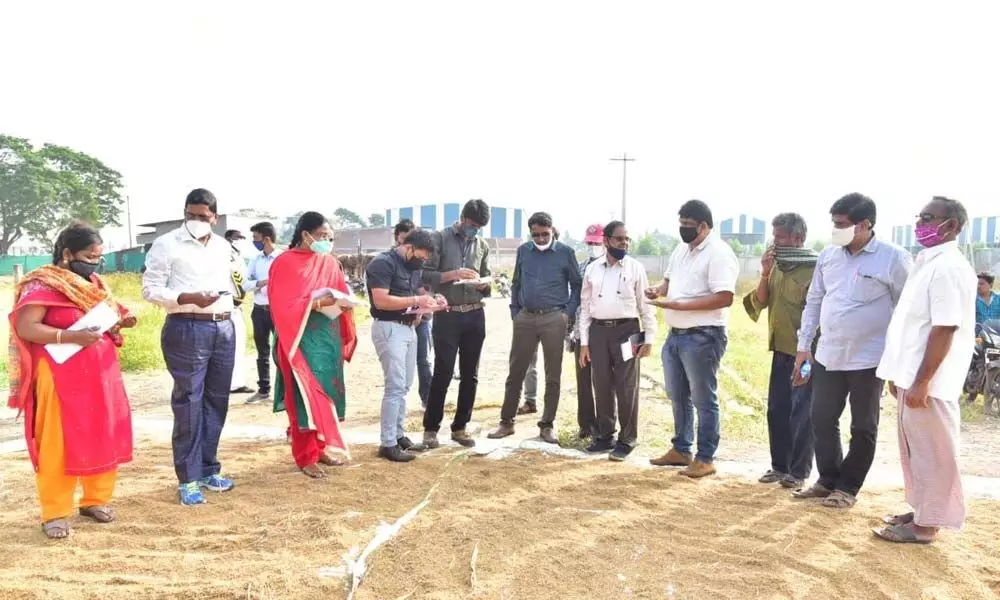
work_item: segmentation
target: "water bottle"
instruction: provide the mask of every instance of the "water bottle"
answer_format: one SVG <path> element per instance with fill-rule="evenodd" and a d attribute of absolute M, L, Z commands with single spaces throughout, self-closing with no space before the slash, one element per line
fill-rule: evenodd
<path fill-rule="evenodd" d="M 809 361 L 805 361 L 801 366 L 799 374 L 803 380 L 808 379 L 811 373 L 811 364 Z"/>

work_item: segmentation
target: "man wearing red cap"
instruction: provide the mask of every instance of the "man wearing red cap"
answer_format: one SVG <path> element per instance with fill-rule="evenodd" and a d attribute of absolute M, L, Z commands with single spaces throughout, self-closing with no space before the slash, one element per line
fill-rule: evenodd
<path fill-rule="evenodd" d="M 577 386 L 579 435 L 580 439 L 592 438 L 596 433 L 597 425 L 594 392 L 591 371 L 591 365 L 589 361 L 581 367 L 580 354 L 581 350 L 580 341 L 580 311 L 578 310 L 570 336 L 571 346 L 575 353 L 576 376 Z M 603 235 L 604 226 L 600 224 L 594 224 L 587 227 L 583 241 L 588 247 L 588 256 L 580 264 L 581 278 L 591 263 L 605 255 L 605 249 Z"/>

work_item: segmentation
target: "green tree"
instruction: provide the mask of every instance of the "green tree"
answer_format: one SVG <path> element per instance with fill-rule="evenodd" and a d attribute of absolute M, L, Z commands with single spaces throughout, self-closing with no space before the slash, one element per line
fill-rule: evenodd
<path fill-rule="evenodd" d="M 368 225 L 371 227 L 385 227 L 385 215 L 382 213 L 372 213 L 368 219 Z"/>
<path fill-rule="evenodd" d="M 11 245 L 26 236 L 37 241 L 48 241 L 52 233 L 75 219 L 83 219 L 98 227 L 106 225 L 119 225 L 119 215 L 122 202 L 120 174 L 89 155 L 66 147 L 48 144 L 36 150 L 27 139 L 0 135 L 0 254 L 7 254 Z"/>
<path fill-rule="evenodd" d="M 367 225 L 366 221 L 355 212 L 342 207 L 336 209 L 333 214 L 334 218 L 334 227 L 337 229 L 344 229 L 361 228 Z"/>
<path fill-rule="evenodd" d="M 651 234 L 646 233 L 636 241 L 633 253 L 637 255 L 659 255 L 663 253 L 663 249 L 660 243 Z"/>
<path fill-rule="evenodd" d="M 280 225 L 278 234 L 279 238 L 278 243 L 285 245 L 289 244 L 294 233 L 294 230 L 299 220 L 304 213 L 304 211 L 300 211 L 285 218 Z"/>
<path fill-rule="evenodd" d="M 812 247 L 814 251 L 818 252 L 822 251 L 825 247 L 826 244 L 822 241 L 820 240 L 816 240 L 818 241 L 815 241 Z"/>
<path fill-rule="evenodd" d="M 738 256 L 743 256 L 745 252 L 745 249 L 742 243 L 738 239 L 734 238 L 728 241 L 734 253 Z"/>
<path fill-rule="evenodd" d="M 763 243 L 758 243 L 753 246 L 752 251 L 752 256 L 763 256 L 765 251 L 765 247 Z"/>

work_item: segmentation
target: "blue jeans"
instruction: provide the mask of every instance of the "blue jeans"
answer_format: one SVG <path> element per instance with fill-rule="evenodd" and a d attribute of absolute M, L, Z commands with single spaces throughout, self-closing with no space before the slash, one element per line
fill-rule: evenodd
<path fill-rule="evenodd" d="M 233 320 L 218 321 L 201 321 L 168 315 L 161 333 L 161 346 L 166 366 L 174 381 L 170 402 L 174 417 L 172 441 L 175 472 L 180 483 L 187 483 L 220 473 L 221 466 L 217 458 L 218 445 L 228 412 L 230 388 L 236 350 Z"/>
<path fill-rule="evenodd" d="M 812 401 L 812 377 L 803 385 L 796 387 L 792 386 L 795 357 L 779 352 L 773 352 L 769 386 L 767 417 L 772 470 L 804 480 L 809 478 L 812 468 L 814 452 L 813 435 L 810 416 Z"/>
<path fill-rule="evenodd" d="M 433 320 L 430 320 L 425 322 L 421 322 L 416 328 L 417 340 L 417 366 L 418 392 L 422 405 L 426 408 L 433 373 L 430 358 Z"/>
<path fill-rule="evenodd" d="M 374 320 L 371 327 L 372 338 L 384 375 L 384 390 L 381 408 L 380 442 L 382 447 L 396 447 L 398 439 L 405 436 L 404 422 L 406 414 L 406 397 L 410 390 L 415 376 L 417 359 L 417 334 L 414 327 L 391 321 Z"/>
<path fill-rule="evenodd" d="M 717 394 L 717 371 L 727 346 L 728 340 L 724 327 L 698 327 L 677 332 L 672 330 L 663 347 L 661 355 L 663 365 L 666 391 L 672 402 L 675 431 L 675 436 L 672 440 L 673 447 L 682 454 L 690 454 L 694 443 L 694 426 L 696 413 L 698 418 L 696 459 L 704 463 L 711 463 L 718 448 L 720 436 L 719 405 Z"/>

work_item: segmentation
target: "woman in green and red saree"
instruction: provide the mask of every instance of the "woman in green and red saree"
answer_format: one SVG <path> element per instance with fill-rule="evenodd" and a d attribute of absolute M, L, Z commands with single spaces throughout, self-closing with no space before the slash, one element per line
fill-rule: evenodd
<path fill-rule="evenodd" d="M 338 451 L 349 457 L 346 445 L 341 436 L 338 421 L 343 420 L 346 404 L 343 363 L 350 360 L 356 346 L 356 332 L 352 311 L 346 310 L 333 320 L 318 310 L 335 302 L 331 297 L 313 301 L 314 291 L 329 288 L 351 293 L 338 260 L 332 254 L 332 231 L 322 214 L 306 211 L 297 222 L 290 248 L 273 262 L 269 274 L 268 295 L 275 331 L 274 357 L 277 366 L 274 390 L 274 412 L 285 410 L 289 417 L 292 452 L 297 465 L 308 477 L 319 478 L 326 476 L 320 465 L 336 466 L 343 463 L 329 452 Z"/>
<path fill-rule="evenodd" d="M 15 306 L 10 315 L 10 406 L 23 413 L 27 447 L 36 475 L 36 484 L 41 510 L 42 529 L 49 539 L 68 538 L 71 528 L 68 519 L 74 507 L 74 495 L 79 483 L 83 490 L 78 513 L 99 523 L 111 523 L 115 515 L 108 505 L 114 491 L 118 466 L 132 459 L 131 413 L 116 351 L 123 341 L 117 330 L 135 325 L 135 318 L 114 300 L 96 272 L 101 260 L 102 242 L 97 230 L 78 222 L 60 233 L 54 247 L 54 264 L 29 272 L 15 288 Z M 68 329 L 100 303 L 108 303 L 121 319 L 108 333 Z M 83 348 L 60 364 L 45 349 L 46 344 L 77 344 Z"/>

